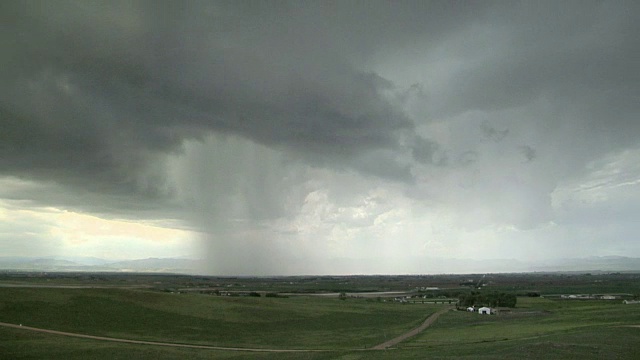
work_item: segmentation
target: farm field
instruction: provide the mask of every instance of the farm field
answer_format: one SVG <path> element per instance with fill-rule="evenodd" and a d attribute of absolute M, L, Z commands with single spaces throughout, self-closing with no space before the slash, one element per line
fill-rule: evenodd
<path fill-rule="evenodd" d="M 443 356 L 478 358 L 514 358 L 518 357 L 535 358 L 601 358 L 632 359 L 640 357 L 640 328 L 628 326 L 640 324 L 640 307 L 609 301 L 596 300 L 592 301 L 558 300 L 525 297 L 518 300 L 518 308 L 507 314 L 484 316 L 464 311 L 451 312 L 439 318 L 437 323 L 426 332 L 420 334 L 401 345 L 403 349 L 418 348 Z"/>
<path fill-rule="evenodd" d="M 158 285 L 157 277 L 147 282 L 148 288 L 131 288 L 115 286 L 120 281 L 107 277 L 108 288 L 0 287 L 0 322 L 74 333 L 122 339 L 262 350 L 303 350 L 299 352 L 262 352 L 188 348 L 122 343 L 57 335 L 0 326 L 0 359 L 132 359 L 174 359 L 225 358 L 290 359 L 375 359 L 472 358 L 493 359 L 516 358 L 593 358 L 640 359 L 640 305 L 624 305 L 621 300 L 570 300 L 557 297 L 519 297 L 516 308 L 498 315 L 489 316 L 455 310 L 448 304 L 398 303 L 389 298 L 348 297 L 345 301 L 333 296 L 302 296 L 280 297 L 250 296 L 219 296 L 191 291 L 173 293 Z M 448 309 L 426 330 L 386 350 L 368 350 L 372 347 L 418 327 L 428 316 L 444 309 Z M 615 286 L 603 284 L 613 290 L 634 292 L 637 288 L 635 277 L 629 276 L 626 286 L 618 279 Z M 579 289 L 599 294 L 601 281 L 591 282 L 590 288 L 579 276 Z M 249 279 L 233 279 L 237 288 L 251 290 Z M 448 295 L 460 288 L 454 281 L 438 291 Z M 374 281 L 365 278 L 366 286 L 351 284 L 369 289 Z M 188 286 L 176 279 L 175 288 Z M 406 289 L 407 293 L 426 294 L 414 289 Z M 43 282 L 29 280 L 28 284 L 43 285 Z M 136 280 L 137 285 L 145 284 L 144 277 Z M 563 288 L 572 288 L 563 277 Z M 383 283 L 377 285 L 380 290 L 389 290 Z M 11 286 L 20 285 L 20 281 L 12 281 Z M 437 299 L 445 295 L 429 294 Z M 82 279 L 72 283 L 81 286 Z M 391 289 L 402 289 L 395 283 Z"/>

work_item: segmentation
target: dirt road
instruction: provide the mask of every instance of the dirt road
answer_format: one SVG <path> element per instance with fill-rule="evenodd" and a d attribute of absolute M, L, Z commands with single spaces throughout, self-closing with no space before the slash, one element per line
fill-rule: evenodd
<path fill-rule="evenodd" d="M 370 349 L 375 350 L 383 350 L 390 347 L 395 345 L 411 337 L 416 335 L 424 330 L 428 327 L 442 314 L 450 310 L 452 308 L 445 308 L 435 313 L 430 316 L 418 327 L 410 331 L 395 338 L 375 346 Z"/>
<path fill-rule="evenodd" d="M 67 332 L 24 326 L 20 324 L 15 324 L 0 322 L 0 326 L 38 332 L 65 336 L 89 339 L 103 341 L 107 341 L 123 343 L 161 346 L 189 348 L 217 350 L 234 351 L 259 352 L 278 352 L 282 353 L 289 352 L 326 352 L 332 350 L 308 349 L 282 349 L 250 348 L 225 347 L 174 343 L 137 340 L 107 337 Z M 418 327 L 408 332 L 388 341 L 368 349 L 369 350 L 384 350 L 421 332 L 428 327 L 442 314 L 451 308 L 445 308 L 431 315 Z M 352 349 L 355 350 L 363 350 L 361 349 Z"/>
<path fill-rule="evenodd" d="M 26 326 L 0 322 L 0 326 L 8 327 L 51 334 L 82 338 L 95 340 L 116 342 L 134 344 L 152 345 L 161 346 L 204 349 L 234 351 L 259 352 L 317 352 L 330 351 L 328 350 L 316 350 L 312 349 L 308 350 L 304 349 L 273 349 L 251 348 L 220 347 L 216 346 L 198 345 L 160 342 L 124 339 L 89 335 L 51 330 Z"/>

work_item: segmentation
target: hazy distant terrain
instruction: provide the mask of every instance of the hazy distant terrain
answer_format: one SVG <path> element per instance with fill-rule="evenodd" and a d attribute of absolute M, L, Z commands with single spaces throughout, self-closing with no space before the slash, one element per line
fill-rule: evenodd
<path fill-rule="evenodd" d="M 157 272 L 187 274 L 201 274 L 202 269 L 206 268 L 205 261 L 201 260 L 178 258 L 152 258 L 131 260 L 113 261 L 91 257 L 77 257 L 73 258 L 57 257 L 0 257 L 0 270 L 45 271 L 77 271 L 96 272 L 101 271 L 108 272 L 112 271 L 121 272 Z M 431 274 L 444 273 L 456 274 L 471 273 L 538 272 L 571 271 L 640 271 L 640 258 L 616 256 L 600 257 L 576 258 L 534 263 L 511 260 L 431 259 L 425 260 L 426 268 L 432 269 Z M 272 275 L 291 275 L 289 274 L 268 274 Z M 224 274 L 228 275 L 245 275 L 243 274 Z M 341 260 L 345 263 L 350 260 Z"/>
<path fill-rule="evenodd" d="M 103 272 L 149 272 L 186 273 L 197 273 L 197 269 L 201 268 L 201 261 L 197 260 L 187 259 L 163 258 L 153 258 L 133 260 L 115 261 L 111 261 L 95 258 L 76 258 L 72 260 L 51 257 L 43 258 L 19 257 L 0 257 L 0 269 L 5 270 L 40 271 L 62 271 Z"/>

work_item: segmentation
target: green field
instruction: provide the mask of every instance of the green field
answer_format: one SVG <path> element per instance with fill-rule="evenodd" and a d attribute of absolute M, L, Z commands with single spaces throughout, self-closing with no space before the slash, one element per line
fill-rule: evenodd
<path fill-rule="evenodd" d="M 626 325 L 640 325 L 640 307 L 633 305 L 625 305 L 618 301 L 600 301 L 550 300 L 542 298 L 520 298 L 517 309 L 506 315 L 485 316 L 461 311 L 450 313 L 440 318 L 438 323 L 425 332 L 402 344 L 403 348 L 425 348 L 438 354 L 459 357 L 479 357 L 494 358 L 515 357 L 554 358 L 640 358 L 640 328 L 629 327 Z M 478 356 L 478 349 L 482 349 L 481 356 Z"/>
<path fill-rule="evenodd" d="M 396 304 L 352 299 L 342 301 L 336 298 L 293 297 L 289 298 L 220 297 L 195 294 L 176 294 L 139 290 L 109 289 L 28 289 L 4 288 L 0 291 L 0 321 L 62 331 L 129 339 L 211 345 L 216 346 L 286 349 L 359 349 L 373 346 L 419 325 L 426 317 L 437 310 L 438 306 L 424 305 L 400 306 Z"/>
<path fill-rule="evenodd" d="M 483 359 L 527 358 L 544 359 L 591 358 L 640 359 L 640 327 L 631 327 L 640 324 L 640 305 L 624 305 L 621 300 L 566 300 L 535 297 L 519 297 L 517 307 L 508 313 L 489 316 L 461 311 L 448 311 L 424 332 L 385 351 L 364 350 L 416 327 L 429 315 L 441 309 L 443 305 L 405 304 L 378 301 L 374 298 L 350 298 L 342 301 L 335 297 L 294 296 L 288 298 L 237 296 L 216 296 L 193 293 L 172 293 L 149 289 L 124 289 L 0 288 L 0 321 L 46 329 L 117 338 L 186 344 L 244 348 L 322 350 L 318 352 L 276 353 L 183 348 L 110 342 L 34 332 L 22 329 L 0 327 L 0 359 L 198 359 L 203 358 L 312 359 L 422 359 L 454 358 Z"/>

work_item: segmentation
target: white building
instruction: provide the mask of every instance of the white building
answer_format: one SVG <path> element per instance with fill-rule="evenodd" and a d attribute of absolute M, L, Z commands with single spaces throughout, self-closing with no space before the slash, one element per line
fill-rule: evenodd
<path fill-rule="evenodd" d="M 491 314 L 491 308 L 487 307 L 480 307 L 478 310 L 479 314 Z"/>

